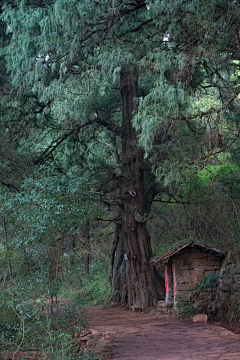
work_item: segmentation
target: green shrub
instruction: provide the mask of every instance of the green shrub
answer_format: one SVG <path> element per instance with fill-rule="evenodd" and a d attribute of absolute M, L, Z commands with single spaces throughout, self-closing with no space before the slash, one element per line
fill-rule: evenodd
<path fill-rule="evenodd" d="M 105 261 L 100 259 L 96 259 L 91 263 L 90 268 L 89 274 L 85 274 L 83 281 L 83 286 L 74 297 L 75 301 L 77 301 L 85 305 L 105 305 L 109 304 L 111 291 L 110 285 L 108 279 L 108 265 Z"/>
<path fill-rule="evenodd" d="M 83 306 L 69 301 L 60 301 L 45 294 L 36 294 L 21 292 L 20 288 L 17 290 L 14 283 L 11 288 L 9 283 L 8 288 L 2 292 L 0 317 L 1 325 L 1 334 L 0 339 L 1 347 L 1 351 L 14 351 L 19 350 L 27 352 L 30 348 L 41 352 L 47 356 L 47 359 L 55 360 L 80 359 L 98 359 L 100 355 L 92 355 L 84 354 L 79 347 L 79 337 L 86 332 L 88 325 L 84 314 L 85 310 Z"/>
<path fill-rule="evenodd" d="M 217 272 L 204 276 L 200 284 L 198 284 L 189 290 L 191 294 L 191 298 L 197 298 L 200 296 L 201 292 L 205 291 L 210 288 L 216 288 L 217 284 L 217 281 L 219 277 L 219 273 Z"/>

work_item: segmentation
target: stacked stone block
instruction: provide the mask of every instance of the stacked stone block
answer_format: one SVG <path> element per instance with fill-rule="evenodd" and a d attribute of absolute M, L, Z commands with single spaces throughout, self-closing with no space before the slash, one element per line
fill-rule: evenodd
<path fill-rule="evenodd" d="M 218 309 L 218 315 L 224 315 L 228 314 L 230 319 L 232 318 L 236 318 L 240 316 L 240 261 L 234 256 L 229 252 L 223 262 L 222 266 L 219 273 L 219 282 L 217 290 L 215 302 Z"/>
<path fill-rule="evenodd" d="M 193 288 L 198 284 L 200 284 L 204 276 L 214 273 L 220 270 L 221 261 L 221 257 L 217 256 L 208 252 L 205 252 L 197 248 L 193 248 L 189 247 L 176 254 L 172 258 L 172 262 L 175 266 L 176 276 L 177 281 L 176 292 L 176 296 L 179 296 L 179 298 L 189 298 L 190 294 L 189 289 Z M 211 294 L 208 295 L 212 298 Z"/>

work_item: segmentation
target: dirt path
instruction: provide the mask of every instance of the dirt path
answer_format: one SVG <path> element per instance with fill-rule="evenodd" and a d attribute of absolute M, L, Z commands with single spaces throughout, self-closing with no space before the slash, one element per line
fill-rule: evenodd
<path fill-rule="evenodd" d="M 169 319 L 164 315 L 156 315 L 128 312 L 114 308 L 100 309 L 102 308 L 89 308 L 89 314 L 91 315 L 90 326 L 95 333 L 104 334 L 111 334 L 114 339 L 113 345 L 110 352 L 111 360 L 197 360 L 240 360 L 240 336 L 233 333 L 221 327 L 208 324 L 194 324 L 189 320 L 173 320 Z"/>

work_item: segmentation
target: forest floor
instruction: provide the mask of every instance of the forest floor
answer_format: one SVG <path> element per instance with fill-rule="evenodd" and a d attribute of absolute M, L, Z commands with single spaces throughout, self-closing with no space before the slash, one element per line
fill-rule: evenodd
<path fill-rule="evenodd" d="M 159 315 L 153 312 L 148 313 L 132 312 L 127 311 L 117 308 L 104 308 L 92 307 L 88 310 L 90 326 L 93 335 L 101 339 L 101 343 L 105 342 L 108 358 L 112 360 L 200 360 L 240 360 L 240 335 L 236 334 L 217 324 L 203 324 L 193 323 L 192 320 L 183 320 L 169 319 L 167 315 Z M 93 347 L 96 351 L 97 346 L 97 342 L 92 341 Z M 89 345 L 91 348 L 91 340 L 89 340 Z"/>
<path fill-rule="evenodd" d="M 224 322 L 216 322 L 204 324 L 193 323 L 191 319 L 173 319 L 166 315 L 159 314 L 156 309 L 146 313 L 140 312 L 126 311 L 120 308 L 114 307 L 103 308 L 99 307 L 89 307 L 85 318 L 89 324 L 90 329 L 85 337 L 80 340 L 80 347 L 90 352 L 100 352 L 104 360 L 240 360 L 240 321 L 235 321 L 230 323 Z M 36 353 L 31 356 L 23 352 L 17 352 L 14 360 L 20 359 L 37 360 L 41 359 L 40 353 Z M 12 359 L 12 353 L 0 353 L 0 359 Z"/>

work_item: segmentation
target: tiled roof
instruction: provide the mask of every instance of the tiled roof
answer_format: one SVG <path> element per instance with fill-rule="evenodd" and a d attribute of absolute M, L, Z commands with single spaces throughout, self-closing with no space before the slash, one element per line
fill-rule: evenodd
<path fill-rule="evenodd" d="M 192 242 L 185 243 L 181 243 L 177 245 L 177 247 L 165 252 L 160 256 L 157 258 L 152 260 L 153 263 L 165 263 L 174 255 L 178 253 L 184 249 L 184 248 L 189 247 L 193 248 L 194 247 L 200 248 L 202 251 L 207 252 L 223 257 L 226 253 L 227 252 L 218 249 L 209 247 L 205 245 L 191 241 Z"/>

